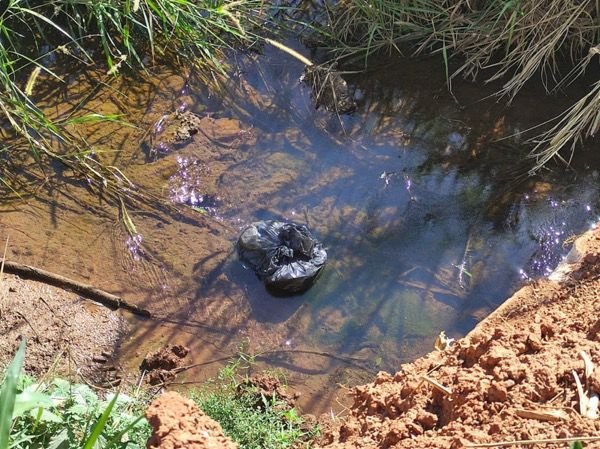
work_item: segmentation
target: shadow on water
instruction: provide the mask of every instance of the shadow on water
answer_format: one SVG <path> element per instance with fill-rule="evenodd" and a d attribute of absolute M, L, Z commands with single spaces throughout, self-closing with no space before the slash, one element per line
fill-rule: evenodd
<path fill-rule="evenodd" d="M 89 282 L 138 302 L 161 318 L 154 321 L 131 321 L 131 333 L 118 348 L 124 364 L 135 369 L 145 353 L 167 343 L 190 345 L 193 363 L 207 363 L 197 370 L 185 373 L 184 380 L 199 380 L 213 373 L 224 357 L 242 350 L 255 354 L 265 366 L 289 369 L 291 383 L 308 392 L 301 405 L 317 413 L 327 409 L 340 384 L 359 382 L 375 369 L 396 370 L 400 364 L 430 350 L 435 337 L 442 329 L 452 336 L 462 335 L 500 303 L 527 278 L 546 274 L 567 250 L 566 239 L 595 221 L 598 210 L 598 162 L 585 155 L 585 165 L 568 172 L 559 167 L 532 178 L 524 177 L 523 155 L 526 150 L 517 137 L 504 138 L 554 116 L 569 100 L 549 99 L 540 108 L 540 95 L 526 93 L 509 109 L 491 100 L 478 101 L 492 90 L 457 82 L 453 97 L 446 92 L 443 72 L 435 61 L 409 62 L 349 78 L 359 100 L 359 110 L 351 116 L 338 117 L 326 110 L 314 110 L 308 89 L 298 83 L 302 65 L 267 48 L 264 56 L 235 55 L 233 77 L 217 96 L 192 79 L 162 70 L 153 79 L 121 79 L 118 86 L 91 92 L 83 87 L 90 82 L 73 73 L 78 90 L 62 92 L 65 112 L 87 98 L 90 112 L 125 113 L 139 128 L 89 126 L 86 131 L 91 147 L 111 144 L 110 150 L 97 155 L 106 163 L 121 167 L 131 180 L 152 195 L 182 203 L 180 211 L 131 209 L 138 236 L 124 233 L 115 207 L 84 191 L 80 182 L 61 174 L 56 192 L 44 187 L 30 203 L 4 208 L 0 229 L 15 234 L 11 257 Z M 234 246 L 240 227 L 263 219 L 285 219 L 307 224 L 328 249 L 329 261 L 317 283 L 304 294 L 285 298 L 273 296 L 237 259 Z M 178 107 L 203 115 L 204 127 L 190 144 L 148 160 L 147 129 Z M 39 174 L 33 168 L 21 170 L 22 180 L 39 182 Z M 39 96 L 51 98 L 57 94 L 49 88 Z"/>

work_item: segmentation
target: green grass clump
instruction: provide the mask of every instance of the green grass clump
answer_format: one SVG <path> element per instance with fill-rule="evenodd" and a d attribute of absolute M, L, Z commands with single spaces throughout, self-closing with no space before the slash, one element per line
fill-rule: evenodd
<path fill-rule="evenodd" d="M 308 446 L 308 441 L 314 437 L 319 430 L 315 427 L 307 429 L 303 419 L 294 408 L 290 408 L 279 398 L 268 399 L 263 396 L 257 401 L 256 391 L 244 389 L 240 391 L 238 387 L 244 379 L 238 365 L 230 365 L 221 371 L 217 380 L 213 382 L 212 388 L 208 388 L 193 393 L 192 397 L 201 409 L 209 416 L 220 423 L 225 434 L 239 444 L 240 449 L 281 449 L 298 446 L 302 441 Z"/>
<path fill-rule="evenodd" d="M 148 404 L 146 398 L 138 396 L 134 397 L 119 393 L 109 393 L 102 399 L 89 385 L 72 383 L 62 379 L 55 379 L 46 383 L 38 383 L 28 376 L 19 377 L 24 357 L 24 343 L 8 368 L 0 392 L 0 449 L 29 449 L 33 448 L 62 449 L 143 449 L 152 431 L 143 414 Z M 239 363 L 233 363 L 224 368 L 216 379 L 204 388 L 190 394 L 205 413 L 220 423 L 226 435 L 238 443 L 241 449 L 282 449 L 297 446 L 315 436 L 316 428 L 307 428 L 297 411 L 275 397 L 267 399 L 249 387 L 239 391 L 238 387 L 243 379 Z"/>

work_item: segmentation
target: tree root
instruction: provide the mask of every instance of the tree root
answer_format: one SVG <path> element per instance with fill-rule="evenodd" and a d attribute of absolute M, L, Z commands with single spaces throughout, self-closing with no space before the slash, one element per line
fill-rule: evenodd
<path fill-rule="evenodd" d="M 360 358 L 341 356 L 327 352 L 301 349 L 271 349 L 249 356 L 255 359 L 262 359 L 266 358 L 270 355 L 283 354 L 287 353 L 292 354 L 304 354 L 320 356 L 334 359 L 373 374 L 378 372 L 368 365 L 368 361 Z M 173 372 L 177 374 L 191 369 L 215 363 L 234 359 L 241 354 L 237 353 L 215 359 L 184 366 L 174 369 Z"/>
<path fill-rule="evenodd" d="M 1 259 L 3 266 L 3 270 L 8 273 L 14 274 L 24 278 L 42 282 L 57 287 L 74 292 L 84 297 L 97 302 L 111 309 L 123 309 L 135 315 L 146 318 L 152 318 L 151 312 L 134 304 L 128 302 L 122 298 L 97 288 L 42 269 L 6 260 L 7 259 Z"/>

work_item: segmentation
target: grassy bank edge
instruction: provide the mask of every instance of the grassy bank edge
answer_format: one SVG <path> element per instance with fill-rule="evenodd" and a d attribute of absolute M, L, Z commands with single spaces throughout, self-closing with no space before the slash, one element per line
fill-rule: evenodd
<path fill-rule="evenodd" d="M 151 433 L 149 425 L 143 415 L 154 393 L 139 388 L 129 394 L 118 391 L 102 391 L 102 397 L 87 384 L 79 384 L 59 378 L 35 379 L 20 374 L 25 356 L 25 340 L 23 340 L 13 360 L 7 368 L 0 390 L 0 449 L 41 447 L 55 449 L 76 449 L 145 448 Z M 248 389 L 245 383 L 247 379 L 242 373 L 245 368 L 235 361 L 220 370 L 218 377 L 187 393 L 202 411 L 221 425 L 225 434 L 237 443 L 241 449 L 280 449 L 292 447 L 309 447 L 309 442 L 319 431 L 314 425 L 307 426 L 295 408 L 288 407 L 282 399 L 276 397 L 268 398 L 256 390 Z M 246 387 L 240 391 L 243 382 Z"/>

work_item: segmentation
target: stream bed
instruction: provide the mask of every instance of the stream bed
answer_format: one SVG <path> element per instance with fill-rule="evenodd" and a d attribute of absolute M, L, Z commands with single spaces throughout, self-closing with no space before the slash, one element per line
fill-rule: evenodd
<path fill-rule="evenodd" d="M 90 125 L 86 137 L 102 162 L 119 167 L 132 182 L 185 212 L 177 213 L 164 209 L 125 209 L 136 228 L 128 233 L 122 225 L 123 209 L 98 199 L 67 173 L 56 175 L 55 184 L 44 185 L 34 199 L 3 205 L 0 230 L 10 237 L 10 258 L 82 280 L 138 303 L 159 316 L 159 320 L 130 319 L 130 330 L 117 349 L 122 364 L 135 370 L 146 352 L 171 342 L 191 347 L 191 362 L 200 365 L 177 378 L 182 382 L 198 382 L 216 373 L 228 357 L 241 353 L 255 356 L 258 368 L 283 369 L 291 385 L 304 393 L 299 405 L 311 413 L 326 412 L 341 394 L 339 386 L 362 382 L 378 370 L 396 371 L 399 365 L 431 350 L 436 336 L 443 330 L 451 337 L 461 337 L 527 280 L 548 275 L 566 253 L 572 238 L 597 220 L 599 209 L 598 181 L 600 162 L 587 148 L 577 153 L 571 169 L 555 166 L 528 177 L 525 145 L 517 133 L 557 115 L 573 98 L 545 98 L 533 88 L 522 94 L 511 107 L 489 96 L 495 88 L 455 81 L 453 95 L 448 93 L 440 60 L 406 61 L 347 76 L 359 104 L 355 114 L 340 116 L 323 108 L 315 110 L 309 89 L 299 82 L 303 64 L 268 47 L 262 55 L 237 53 L 231 60 L 230 79 L 218 93 L 196 78 L 161 69 L 151 78 L 121 78 L 113 89 L 101 89 L 90 96 L 84 75 L 72 74 L 69 88 L 61 88 L 58 115 L 86 97 L 88 109 L 122 113 L 139 127 Z M 315 285 L 303 295 L 282 298 L 271 295 L 255 275 L 238 261 L 234 245 L 240 230 L 249 223 L 266 219 L 289 220 L 308 225 L 327 250 L 329 261 Z M 158 147 L 148 139 L 175 109 L 191 111 L 202 117 L 201 128 L 188 144 Z M 40 91 L 40 103 L 49 105 L 58 95 L 51 87 Z M 35 179 L 33 167 L 22 174 Z"/>

